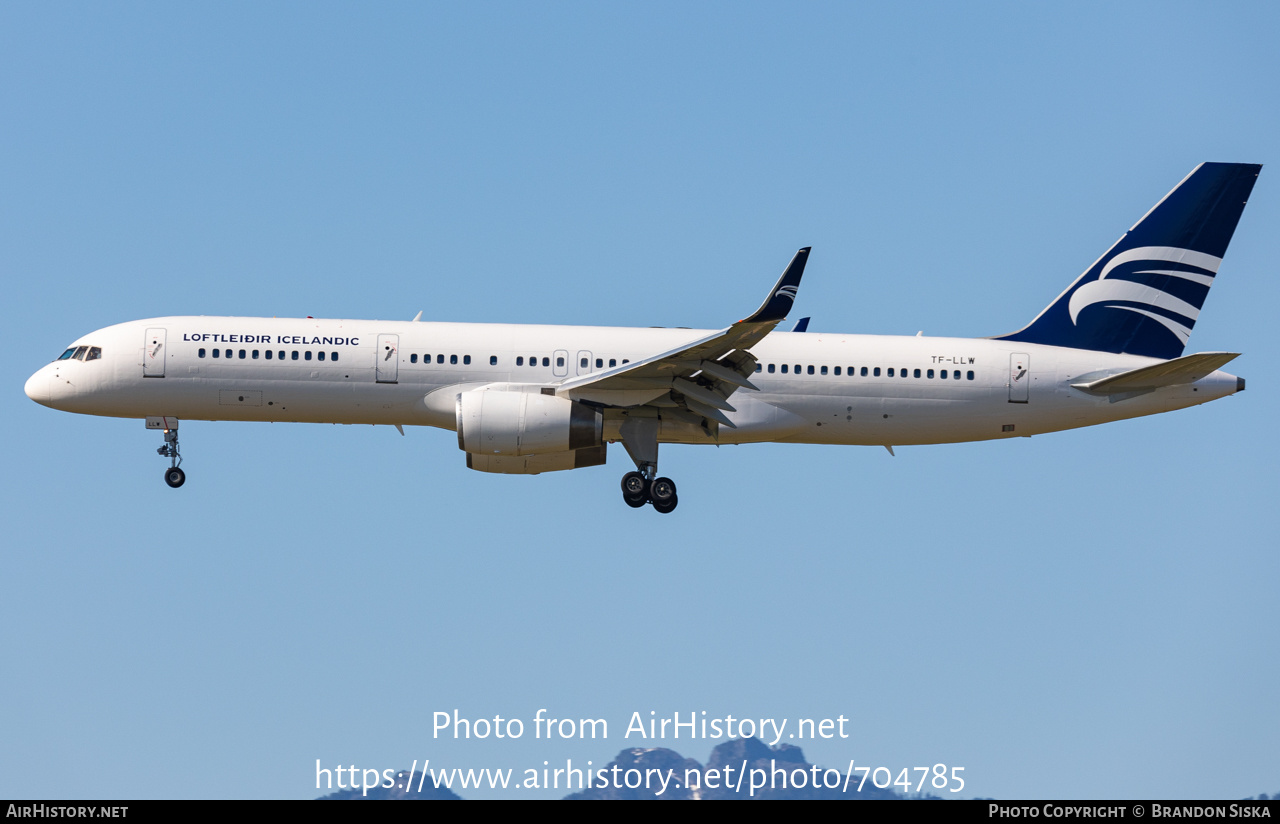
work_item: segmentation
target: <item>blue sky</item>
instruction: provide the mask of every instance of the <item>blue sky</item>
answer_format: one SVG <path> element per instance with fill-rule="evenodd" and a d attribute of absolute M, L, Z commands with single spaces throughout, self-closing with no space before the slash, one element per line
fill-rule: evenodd
<path fill-rule="evenodd" d="M 451 432 L 420 429 L 190 422 L 182 428 L 187 486 L 164 487 L 158 437 L 138 421 L 72 416 L 34 405 L 20 391 L 27 376 L 86 331 L 126 320 L 173 314 L 344 317 L 718 328 L 752 310 L 798 246 L 815 247 L 794 314 L 813 316 L 811 330 L 983 337 L 1019 329 L 1201 160 L 1273 163 L 1280 127 L 1274 48 L 1280 14 L 1272 4 L 533 4 L 6 4 L 0 7 L 0 274 L 6 287 L 2 504 L 4 587 L 0 613 L 0 797 L 315 797 L 314 765 L 540 767 L 543 760 L 605 763 L 623 747 L 655 744 L 621 737 L 631 713 L 850 718 L 850 739 L 803 744 L 814 763 L 965 767 L 966 797 L 1236 797 L 1280 791 L 1278 676 L 1275 329 L 1278 192 L 1265 166 L 1187 351 L 1243 351 L 1230 369 L 1250 380 L 1246 393 L 1184 412 L 1018 441 L 899 449 L 800 446 L 664 447 L 661 468 L 680 484 L 681 507 L 667 518 L 619 501 L 620 449 L 606 467 L 526 478 L 469 472 Z M 611 724 L 606 742 L 432 740 L 433 711 L 478 716 L 603 717 Z M 717 741 L 665 741 L 702 761 Z"/>

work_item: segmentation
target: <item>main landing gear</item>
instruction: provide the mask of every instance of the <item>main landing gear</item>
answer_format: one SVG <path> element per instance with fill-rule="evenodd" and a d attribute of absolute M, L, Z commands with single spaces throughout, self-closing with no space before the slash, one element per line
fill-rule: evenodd
<path fill-rule="evenodd" d="M 185 482 L 185 472 L 180 468 L 181 458 L 179 450 L 177 424 L 176 419 L 164 419 L 170 428 L 164 428 L 164 445 L 157 449 L 158 454 L 171 460 L 171 467 L 165 470 L 164 479 L 167 485 L 173 488 L 181 487 Z M 149 427 L 151 423 L 149 419 L 148 423 Z"/>
<path fill-rule="evenodd" d="M 678 503 L 675 483 L 666 477 L 648 478 L 642 472 L 632 471 L 623 476 L 622 487 L 624 501 L 633 508 L 639 508 L 649 503 L 660 513 L 668 513 L 674 510 Z"/>
<path fill-rule="evenodd" d="M 628 418 L 621 426 L 622 443 L 638 469 L 623 476 L 621 484 L 624 500 L 630 507 L 639 508 L 651 503 L 656 511 L 664 514 L 673 511 L 678 503 L 675 483 L 668 478 L 657 476 L 658 429 L 659 423 L 658 418 Z"/>

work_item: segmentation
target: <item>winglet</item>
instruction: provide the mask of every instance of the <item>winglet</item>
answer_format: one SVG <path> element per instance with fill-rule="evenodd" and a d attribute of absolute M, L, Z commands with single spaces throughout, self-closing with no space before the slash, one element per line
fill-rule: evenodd
<path fill-rule="evenodd" d="M 793 332 L 802 333 L 806 332 L 811 318 L 807 316 L 800 319 L 792 329 Z"/>
<path fill-rule="evenodd" d="M 811 247 L 804 247 L 797 252 L 760 308 L 752 315 L 740 321 L 744 323 L 777 322 L 783 320 L 792 308 L 810 251 Z"/>

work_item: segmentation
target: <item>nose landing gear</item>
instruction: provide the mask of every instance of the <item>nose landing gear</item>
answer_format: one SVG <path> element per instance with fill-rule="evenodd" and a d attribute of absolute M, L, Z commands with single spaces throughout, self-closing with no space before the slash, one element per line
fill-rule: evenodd
<path fill-rule="evenodd" d="M 164 434 L 164 445 L 158 448 L 157 452 L 160 456 L 171 459 L 171 467 L 165 470 L 164 479 L 166 484 L 172 488 L 181 487 L 185 482 L 185 472 L 180 468 L 181 460 L 178 439 L 178 419 L 167 417 L 147 417 L 146 422 L 147 429 L 162 429 Z"/>

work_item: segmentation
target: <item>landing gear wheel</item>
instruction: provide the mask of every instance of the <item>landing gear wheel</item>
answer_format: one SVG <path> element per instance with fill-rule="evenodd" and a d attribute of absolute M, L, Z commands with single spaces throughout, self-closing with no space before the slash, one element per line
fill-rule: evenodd
<path fill-rule="evenodd" d="M 640 508 L 644 506 L 648 503 L 648 498 L 643 496 L 638 498 L 624 495 L 624 500 L 629 507 L 636 508 Z"/>
<path fill-rule="evenodd" d="M 653 506 L 656 511 L 664 514 L 672 512 L 676 507 L 678 503 L 678 497 L 673 494 L 669 500 L 664 502 L 653 501 Z"/>
<path fill-rule="evenodd" d="M 641 472 L 632 471 L 623 476 L 621 486 L 624 497 L 629 501 L 633 499 L 647 500 L 649 491 L 649 482 Z M 632 506 L 644 505 L 640 503 Z"/>
<path fill-rule="evenodd" d="M 185 482 L 185 472 L 177 467 L 173 467 L 166 470 L 164 477 L 166 484 L 172 488 L 180 488 Z"/>
<path fill-rule="evenodd" d="M 674 508 L 676 497 L 676 485 L 668 478 L 660 477 L 653 480 L 650 485 L 649 492 L 649 497 L 656 507 L 661 504 L 671 503 L 671 508 Z"/>

